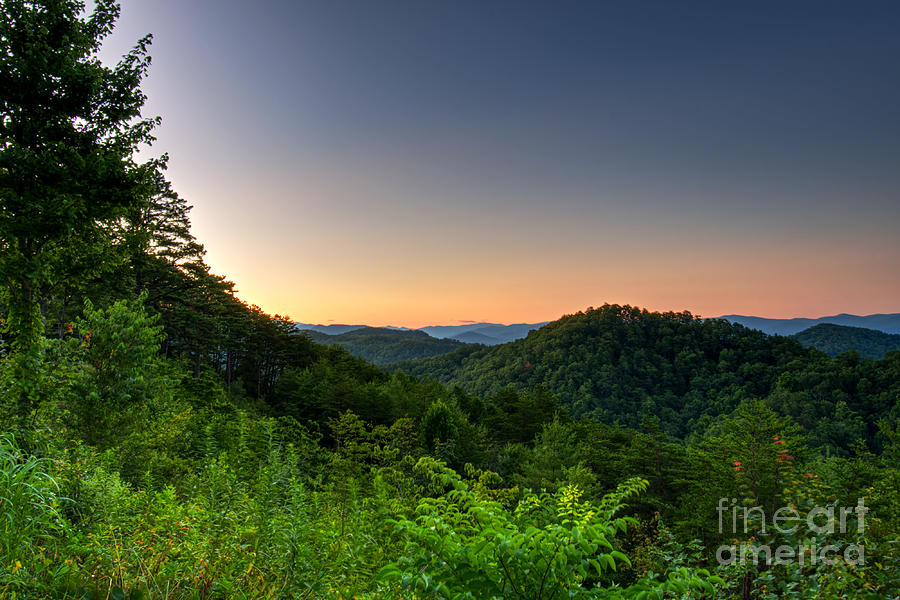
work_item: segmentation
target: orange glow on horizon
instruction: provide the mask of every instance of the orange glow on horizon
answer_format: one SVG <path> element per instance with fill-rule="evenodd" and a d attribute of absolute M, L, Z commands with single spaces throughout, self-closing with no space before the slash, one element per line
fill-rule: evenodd
<path fill-rule="evenodd" d="M 751 35 L 721 40 L 719 28 L 697 28 L 691 19 L 656 21 L 672 11 L 624 11 L 632 21 L 601 20 L 624 36 L 598 36 L 591 21 L 569 23 L 575 29 L 588 24 L 584 45 L 557 38 L 534 39 L 529 28 L 510 39 L 463 10 L 457 23 L 418 15 L 444 33 L 484 44 L 438 44 L 406 18 L 385 18 L 386 29 L 370 26 L 364 11 L 294 3 L 289 20 L 262 10 L 251 16 L 238 3 L 224 3 L 213 13 L 192 3 L 124 2 L 121 24 L 104 46 L 104 60 L 113 63 L 148 31 L 154 32 L 153 67 L 145 83 L 146 115 L 163 117 L 151 155 L 170 154 L 167 178 L 192 208 L 192 232 L 205 247 L 211 268 L 235 283 L 242 300 L 302 322 L 422 327 L 471 320 L 500 323 L 543 322 L 608 302 L 659 311 L 686 311 L 706 317 L 734 314 L 779 318 L 900 312 L 900 252 L 896 120 L 890 79 L 883 76 L 896 41 L 869 10 L 833 22 L 873 44 L 835 45 L 828 28 L 810 28 L 803 48 L 822 63 L 814 68 L 799 59 L 795 37 L 776 35 L 762 49 Z M 696 40 L 706 39 L 747 62 L 739 69 L 722 69 L 719 60 L 696 60 Z M 653 23 L 672 25 L 690 44 L 657 44 Z M 421 69 L 435 57 L 448 69 Z M 371 12 L 384 18 L 392 12 L 372 3 Z M 763 21 L 777 30 L 788 21 Z"/>
<path fill-rule="evenodd" d="M 387 290 L 347 281 L 330 280 L 324 283 L 272 285 L 252 277 L 242 286 L 240 276 L 231 278 L 237 283 L 239 297 L 273 314 L 289 315 L 295 321 L 313 324 L 356 324 L 418 328 L 431 325 L 460 325 L 470 321 L 508 324 L 553 321 L 563 316 L 606 304 L 628 304 L 653 311 L 689 311 L 696 316 L 711 317 L 732 314 L 772 318 L 819 317 L 845 313 L 862 315 L 898 312 L 900 308 L 889 302 L 875 302 L 861 294 L 847 298 L 821 295 L 818 291 L 832 286 L 827 279 L 791 286 L 792 274 L 769 274 L 767 287 L 760 285 L 755 277 L 737 280 L 688 278 L 679 285 L 672 276 L 656 273 L 659 283 L 655 286 L 650 275 L 644 283 L 620 273 L 610 285 L 578 282 L 579 272 L 558 273 L 553 285 L 542 286 L 526 281 L 491 283 L 482 280 L 476 290 L 451 281 L 443 286 L 397 286 Z M 767 298 L 767 293 L 780 287 L 791 292 Z M 882 293 L 891 292 L 887 281 Z"/>
<path fill-rule="evenodd" d="M 471 320 L 499 323 L 537 323 L 606 303 L 628 304 L 657 311 L 686 310 L 704 317 L 737 314 L 777 318 L 900 312 L 900 260 L 893 221 L 884 218 L 861 233 L 831 215 L 803 228 L 791 221 L 752 221 L 752 214 L 738 220 L 674 205 L 652 208 L 636 203 L 593 202 L 576 210 L 559 211 L 541 195 L 491 198 L 482 202 L 479 190 L 445 190 L 417 180 L 403 181 L 369 170 L 351 177 L 324 167 L 296 173 L 259 172 L 254 180 L 225 180 L 200 171 L 172 169 L 178 189 L 193 200 L 193 233 L 206 245 L 210 267 L 235 282 L 241 298 L 271 313 L 287 314 L 299 322 L 383 325 L 417 327 Z M 278 211 L 255 211 L 256 181 L 267 181 L 260 204 L 286 198 Z"/>

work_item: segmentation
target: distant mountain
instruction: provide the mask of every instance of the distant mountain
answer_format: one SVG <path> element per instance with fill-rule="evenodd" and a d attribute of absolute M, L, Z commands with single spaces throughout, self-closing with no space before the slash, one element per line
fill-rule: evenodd
<path fill-rule="evenodd" d="M 900 335 L 886 333 L 872 329 L 845 326 L 828 323 L 821 323 L 791 336 L 805 346 L 817 348 L 830 356 L 834 356 L 849 350 L 857 350 L 861 356 L 874 359 L 881 359 L 890 350 L 900 350 Z"/>
<path fill-rule="evenodd" d="M 892 314 L 876 314 L 865 316 L 842 314 L 818 318 L 807 318 L 777 319 L 738 315 L 725 315 L 720 318 L 771 334 L 785 335 L 789 336 L 819 324 L 829 324 L 872 329 L 886 333 L 900 334 L 900 313 Z"/>
<path fill-rule="evenodd" d="M 479 343 L 487 345 L 494 345 L 513 341 L 527 336 L 528 332 L 540 328 L 549 322 L 530 324 L 515 324 L 507 325 L 487 323 L 468 324 L 459 326 L 435 326 L 423 327 L 422 330 L 435 337 L 444 338 L 451 338 L 470 343 Z"/>
<path fill-rule="evenodd" d="M 449 326 L 430 326 L 422 327 L 421 330 L 436 338 L 444 338 L 453 337 L 463 333 L 476 330 L 480 328 L 494 325 L 496 324 L 487 323 L 481 322 L 483 323 L 473 323 L 461 325 Z"/>
<path fill-rule="evenodd" d="M 352 354 L 380 365 L 406 360 L 431 357 L 452 351 L 464 345 L 463 342 L 451 339 L 437 339 L 420 330 L 405 330 L 382 328 L 360 327 L 338 334 L 331 334 L 313 330 L 306 330 L 307 335 L 315 342 L 328 345 L 340 345 Z"/>
<path fill-rule="evenodd" d="M 366 328 L 366 325 L 357 325 L 335 324 L 328 325 L 314 324 L 294 323 L 299 330 L 310 331 L 331 335 L 338 335 L 359 329 Z"/>
<path fill-rule="evenodd" d="M 468 332 L 461 333 L 451 338 L 444 338 L 447 339 L 452 339 L 467 343 L 490 345 L 495 345 L 501 343 L 498 339 L 479 333 L 476 331 L 466 331 Z"/>
<path fill-rule="evenodd" d="M 515 324 L 507 325 L 481 322 L 461 325 L 439 326 L 428 326 L 415 330 L 403 327 L 386 326 L 377 329 L 401 331 L 422 331 L 434 338 L 443 339 L 453 339 L 466 343 L 476 343 L 488 345 L 494 345 L 504 343 L 525 337 L 529 331 L 539 328 L 548 323 L 522 324 Z M 297 329 L 313 331 L 329 335 L 338 335 L 364 328 L 372 328 L 365 325 L 349 325 L 341 324 L 319 325 L 296 323 Z"/>

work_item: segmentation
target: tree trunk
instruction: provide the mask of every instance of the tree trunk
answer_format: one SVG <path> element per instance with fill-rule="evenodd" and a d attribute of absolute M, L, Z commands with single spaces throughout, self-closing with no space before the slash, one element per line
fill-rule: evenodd
<path fill-rule="evenodd" d="M 17 388 L 17 414 L 20 428 L 27 429 L 33 412 L 37 404 L 37 380 L 40 369 L 41 339 L 43 332 L 43 321 L 35 286 L 27 277 L 17 286 L 11 286 L 11 290 L 8 314 L 9 328 L 14 337 L 11 344 L 12 354 L 13 377 Z"/>

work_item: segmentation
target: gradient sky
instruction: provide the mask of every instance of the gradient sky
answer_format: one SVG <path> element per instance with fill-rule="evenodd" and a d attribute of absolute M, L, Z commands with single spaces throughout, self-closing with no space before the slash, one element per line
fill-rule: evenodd
<path fill-rule="evenodd" d="M 194 233 L 207 246 L 209 265 L 235 282 L 243 299 L 300 321 L 419 326 L 468 320 L 535 323 L 609 301 L 710 316 L 733 313 L 780 317 L 900 312 L 900 2 L 779 2 L 775 3 L 665 2 L 318 1 L 124 0 L 120 25 L 102 54 L 106 60 L 124 53 L 143 33 L 154 33 L 147 113 L 164 117 L 153 151 L 170 153 L 170 179 L 192 205 Z"/>

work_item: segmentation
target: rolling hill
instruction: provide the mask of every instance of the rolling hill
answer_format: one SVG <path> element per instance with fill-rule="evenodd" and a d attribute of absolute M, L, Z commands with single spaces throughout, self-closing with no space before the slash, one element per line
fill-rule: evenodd
<path fill-rule="evenodd" d="M 315 342 L 328 345 L 340 345 L 352 354 L 380 365 L 411 359 L 432 357 L 452 351 L 464 345 L 461 341 L 450 339 L 441 339 L 435 338 L 420 330 L 403 330 L 383 328 L 361 327 L 333 335 L 313 330 L 305 330 L 306 334 Z"/>
<path fill-rule="evenodd" d="M 546 322 L 531 324 L 514 324 L 508 325 L 486 324 L 481 324 L 473 329 L 467 329 L 464 331 L 447 336 L 448 337 L 469 343 L 479 343 L 487 345 L 493 345 L 505 343 L 527 336 L 530 331 L 537 329 L 548 323 Z"/>
<path fill-rule="evenodd" d="M 805 346 L 814 347 L 831 356 L 835 356 L 841 353 L 851 350 L 857 350 L 863 358 L 880 359 L 889 351 L 900 350 L 900 335 L 884 333 L 878 330 L 838 325 L 827 323 L 821 323 L 791 336 Z"/>
<path fill-rule="evenodd" d="M 480 395 L 492 395 L 507 386 L 526 391 L 540 385 L 569 405 L 575 414 L 593 414 L 606 423 L 619 422 L 638 427 L 642 416 L 655 415 L 674 434 L 684 434 L 701 415 L 730 411 L 741 396 L 767 397 L 786 363 L 807 357 L 809 351 L 793 339 L 769 335 L 722 320 L 702 320 L 687 313 L 655 313 L 628 306 L 607 305 L 564 317 L 528 334 L 525 338 L 497 346 L 464 346 L 444 355 L 401 363 L 393 366 L 414 375 L 432 377 Z"/>
<path fill-rule="evenodd" d="M 309 324 L 296 322 L 295 324 L 298 329 L 304 331 L 310 331 L 323 334 L 332 335 L 339 335 L 351 331 L 368 327 L 367 325 L 357 325 L 335 324 L 324 325 L 318 324 Z"/>
<path fill-rule="evenodd" d="M 483 334 L 476 331 L 468 331 L 446 339 L 453 339 L 464 343 L 471 344 L 495 345 L 501 343 L 498 339 Z"/>

